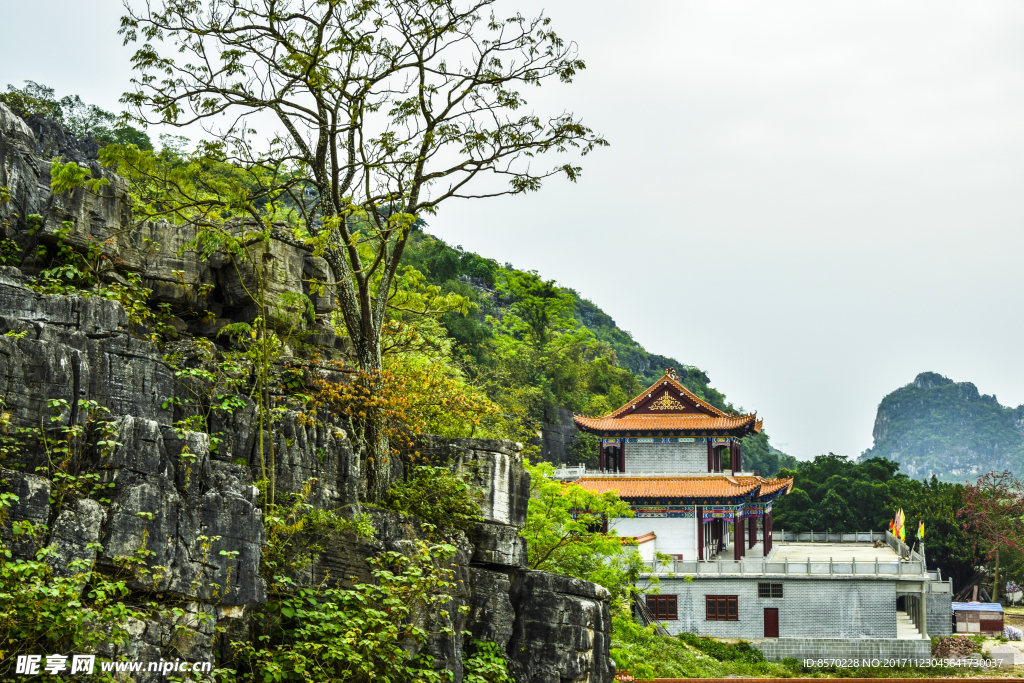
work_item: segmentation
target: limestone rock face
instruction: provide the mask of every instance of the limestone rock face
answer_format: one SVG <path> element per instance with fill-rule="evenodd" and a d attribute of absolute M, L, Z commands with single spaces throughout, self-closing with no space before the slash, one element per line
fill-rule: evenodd
<path fill-rule="evenodd" d="M 486 565 L 498 565 L 525 568 L 528 564 L 527 559 L 527 546 L 525 540 L 518 534 L 519 528 L 491 523 L 480 523 L 475 526 L 471 534 L 471 539 L 474 549 L 472 560 L 475 564 Z"/>
<path fill-rule="evenodd" d="M 522 456 L 514 443 L 504 441 L 477 439 L 441 439 L 435 437 L 427 439 L 419 451 L 434 462 L 444 463 L 470 475 L 472 483 L 485 493 L 481 502 L 482 514 L 488 522 L 508 525 L 521 528 L 525 524 L 529 491 L 529 475 L 522 466 Z"/>
<path fill-rule="evenodd" d="M 614 665 L 609 658 L 611 624 L 608 606 L 610 595 L 603 587 L 585 581 L 538 571 L 526 571 L 515 574 L 511 594 L 516 613 L 512 636 L 507 649 L 516 680 L 540 683 L 555 683 L 611 680 L 614 676 Z"/>
<path fill-rule="evenodd" d="M 181 340 L 160 347 L 136 333 L 120 303 L 93 297 L 43 295 L 24 286 L 39 264 L 0 267 L 0 427 L 6 434 L 86 425 L 86 413 L 101 414 L 115 446 L 76 451 L 76 471 L 96 476 L 98 494 L 64 496 L 54 482 L 33 472 L 49 460 L 44 446 L 25 444 L 16 461 L 0 467 L 0 491 L 19 497 L 0 518 L 0 535 L 16 559 L 32 559 L 43 545 L 55 548 L 47 560 L 57 575 L 72 576 L 78 567 L 99 567 L 128 577 L 130 587 L 169 608 L 153 618 L 128 620 L 128 644 L 98 654 L 136 659 L 228 660 L 231 640 L 251 638 L 246 613 L 269 597 L 259 567 L 266 538 L 254 480 L 273 473 L 279 500 L 300 493 L 315 510 L 358 512 L 366 486 L 359 458 L 342 427 L 309 422 L 299 413 L 281 408 L 272 431 L 262 430 L 254 402 L 247 396 L 231 414 L 212 412 L 206 434 L 185 430 L 174 397 L 186 396 L 190 385 L 164 359 L 185 347 Z M 530 484 L 518 446 L 507 441 L 429 438 L 423 450 L 432 459 L 467 474 L 482 493 L 483 522 L 449 540 L 456 550 L 451 567 L 457 587 L 441 621 L 452 630 L 431 640 L 426 650 L 461 683 L 463 654 L 478 639 L 502 646 L 518 683 L 583 681 L 610 683 L 614 670 L 608 655 L 608 592 L 593 584 L 529 570 L 527 547 L 519 532 L 526 520 Z M 0 204 L 2 236 L 33 247 L 60 239 L 77 247 L 99 242 L 114 267 L 111 277 L 134 271 L 153 292 L 151 301 L 209 310 L 213 317 L 170 320 L 178 333 L 214 336 L 224 325 L 255 316 L 245 290 L 254 284 L 221 253 L 204 256 L 187 246 L 196 235 L 183 228 L 132 220 L 127 183 L 96 164 L 96 141 L 76 139 L 48 120 L 23 121 L 0 103 L 0 186 L 7 188 L 12 201 Z M 417 519 L 367 506 L 377 535 L 369 540 L 347 532 L 337 534 L 292 580 L 310 586 L 332 577 L 344 585 L 371 579 L 366 559 L 382 551 L 406 552 L 412 540 L 425 537 Z M 262 256 L 269 265 L 271 298 L 308 289 L 308 279 L 333 280 L 325 261 L 275 243 Z M 49 194 L 49 159 L 57 154 L 111 181 L 96 194 L 80 188 L 58 196 Z M 320 318 L 311 337 L 318 344 L 333 345 L 333 330 Z M 333 310 L 333 294 L 310 297 L 318 315 Z M 37 536 L 14 533 L 13 524 L 27 522 L 44 531 Z M 136 681 L 164 680 L 148 671 L 132 675 Z M 130 568 L 140 556 L 145 571 Z"/>
<path fill-rule="evenodd" d="M 558 465 L 575 465 L 575 462 L 570 462 L 571 458 L 570 452 L 576 440 L 578 431 L 573 420 L 573 412 L 565 408 L 555 407 L 546 410 L 541 424 L 540 435 L 537 441 L 541 449 L 540 460 Z"/>

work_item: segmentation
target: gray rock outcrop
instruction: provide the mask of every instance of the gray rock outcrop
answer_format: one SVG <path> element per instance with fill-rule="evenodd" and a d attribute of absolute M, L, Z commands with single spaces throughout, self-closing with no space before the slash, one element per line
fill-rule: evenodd
<path fill-rule="evenodd" d="M 19 496 L 0 518 L 0 535 L 16 559 L 31 559 L 42 545 L 55 548 L 48 560 L 57 575 L 71 576 L 79 565 L 127 574 L 130 589 L 167 609 L 127 622 L 128 644 L 98 654 L 139 659 L 228 660 L 231 639 L 248 638 L 247 615 L 269 599 L 260 568 L 266 533 L 254 482 L 272 467 L 279 497 L 301 492 L 315 509 L 346 512 L 358 509 L 366 482 L 343 425 L 312 424 L 299 413 L 283 408 L 272 433 L 261 432 L 254 402 L 246 397 L 232 413 L 211 413 L 206 433 L 187 430 L 175 399 L 193 388 L 166 359 L 181 351 L 173 340 L 161 348 L 132 324 L 120 303 L 96 297 L 45 295 L 24 286 L 43 267 L 29 258 L 0 268 L 0 429 L 6 434 L 97 425 L 89 414 L 108 424 L 107 448 L 87 444 L 74 453 L 71 464 L 94 483 L 93 492 L 59 493 L 55 482 L 33 472 L 47 463 L 47 448 L 27 441 L 15 456 L 0 463 L 0 491 Z M 466 473 L 482 493 L 483 522 L 453 539 L 458 590 L 448 606 L 453 634 L 431 640 L 428 651 L 461 682 L 463 650 L 473 638 L 499 644 L 518 683 L 609 683 L 615 670 L 608 656 L 610 625 L 607 591 L 596 585 L 528 569 L 526 542 L 517 532 L 525 524 L 530 481 L 517 446 L 505 441 L 432 438 L 423 447 L 429 458 Z M 245 290 L 253 284 L 222 255 L 203 256 L 187 246 L 194 236 L 187 228 L 133 221 L 126 182 L 96 163 L 96 142 L 76 140 L 50 121 L 23 121 L 0 103 L 0 183 L 11 199 L 0 205 L 0 232 L 29 252 L 58 238 L 76 248 L 100 243 L 113 279 L 135 272 L 152 291 L 151 302 L 172 304 L 181 314 L 170 323 L 184 339 L 193 334 L 212 338 L 228 322 L 251 319 L 254 314 Z M 375 508 L 373 540 L 345 533 L 332 537 L 294 580 L 310 585 L 332 575 L 343 582 L 368 579 L 367 558 L 384 550 L 400 550 L 424 534 L 415 519 Z M 311 294 L 308 279 L 333 279 L 324 261 L 276 243 L 263 256 L 270 273 L 268 291 L 272 300 L 291 290 L 310 293 L 318 320 L 305 321 L 314 332 L 334 306 L 333 297 Z M 58 195 L 49 194 L 50 159 L 57 155 L 89 167 L 91 174 L 110 181 L 95 194 L 82 188 Z M 260 439 L 274 445 L 274 463 L 259 460 Z M 14 533 L 13 525 L 28 522 L 42 531 L 37 535 Z M 312 341 L 333 346 L 330 329 Z M 163 680 L 150 673 L 139 673 L 134 680 Z"/>

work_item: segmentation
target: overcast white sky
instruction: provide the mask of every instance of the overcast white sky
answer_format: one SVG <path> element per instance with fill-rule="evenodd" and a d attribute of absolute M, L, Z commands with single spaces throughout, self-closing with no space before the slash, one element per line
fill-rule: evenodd
<path fill-rule="evenodd" d="M 565 106 L 609 138 L 612 146 L 586 158 L 580 183 L 554 183 L 528 197 L 446 206 L 429 229 L 449 242 L 559 281 L 593 300 L 648 349 L 702 368 L 730 399 L 762 416 L 773 443 L 803 459 L 828 451 L 855 456 L 870 445 L 875 410 L 881 397 L 928 369 L 976 385 L 1008 406 L 1024 403 L 1020 264 L 1024 251 L 1024 2 L 645 2 L 504 0 L 503 8 L 546 9 L 560 35 L 577 41 L 588 68 L 572 87 L 537 93 L 530 101 L 541 113 Z M 113 110 L 130 77 L 129 54 L 116 35 L 120 3 L 1 0 L 0 85 L 31 79 Z"/>

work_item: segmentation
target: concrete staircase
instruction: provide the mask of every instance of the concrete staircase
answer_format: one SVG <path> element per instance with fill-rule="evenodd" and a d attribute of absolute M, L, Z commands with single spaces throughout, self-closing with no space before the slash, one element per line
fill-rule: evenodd
<path fill-rule="evenodd" d="M 904 640 L 921 640 L 922 636 L 918 628 L 916 627 L 907 613 L 902 611 L 897 611 L 897 639 Z"/>

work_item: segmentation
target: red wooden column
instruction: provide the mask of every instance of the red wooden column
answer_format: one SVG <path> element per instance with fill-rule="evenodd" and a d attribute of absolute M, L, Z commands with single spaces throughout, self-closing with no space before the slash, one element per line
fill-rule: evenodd
<path fill-rule="evenodd" d="M 713 442 L 709 439 L 707 442 L 708 464 L 708 472 L 714 472 L 714 453 Z"/>
<path fill-rule="evenodd" d="M 625 472 L 625 439 L 620 440 L 619 459 L 619 473 Z"/>
<path fill-rule="evenodd" d="M 742 519 L 737 516 L 734 520 L 734 561 L 740 561 L 743 555 L 743 547 L 744 549 L 743 537 L 744 523 Z"/>
<path fill-rule="evenodd" d="M 704 561 L 704 544 L 703 521 L 702 517 L 703 507 L 697 505 L 695 509 L 697 526 L 697 539 L 698 561 Z"/>
<path fill-rule="evenodd" d="M 749 530 L 748 539 L 749 543 L 747 547 L 752 548 L 756 545 L 757 539 L 757 518 L 750 518 Z"/>
<path fill-rule="evenodd" d="M 772 546 L 772 514 L 770 511 L 765 513 L 764 520 L 764 531 L 765 543 L 764 554 L 767 558 Z"/>

